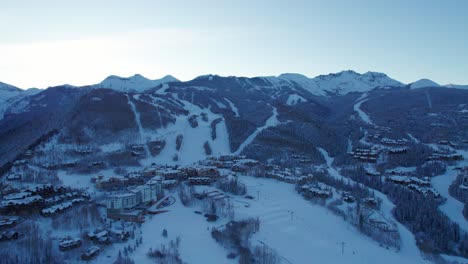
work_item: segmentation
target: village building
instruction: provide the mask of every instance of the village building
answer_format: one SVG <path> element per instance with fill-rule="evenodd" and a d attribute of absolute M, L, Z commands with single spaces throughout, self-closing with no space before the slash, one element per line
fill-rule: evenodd
<path fill-rule="evenodd" d="M 158 197 L 162 195 L 161 183 L 158 178 L 150 180 L 147 184 L 134 187 L 123 193 L 111 195 L 108 198 L 106 202 L 107 214 L 108 218 L 115 219 L 120 219 L 128 221 L 132 221 L 136 222 L 141 221 L 142 217 L 143 211 L 134 209 L 140 205 L 147 205 L 154 201 L 156 201 Z"/>
<path fill-rule="evenodd" d="M 211 185 L 212 182 L 212 178 L 208 177 L 189 177 L 188 180 L 190 185 Z"/>

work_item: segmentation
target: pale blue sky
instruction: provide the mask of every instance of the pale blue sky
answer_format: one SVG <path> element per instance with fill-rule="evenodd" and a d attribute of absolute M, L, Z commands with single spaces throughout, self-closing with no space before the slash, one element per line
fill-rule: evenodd
<path fill-rule="evenodd" d="M 97 83 L 110 74 L 128 76 L 138 73 L 153 79 L 170 74 L 184 81 L 208 73 L 223 75 L 254 76 L 275 75 L 286 72 L 302 73 L 310 77 L 350 69 L 360 72 L 373 71 L 385 72 L 391 77 L 406 83 L 422 78 L 429 78 L 439 83 L 468 84 L 468 1 L 460 0 L 405 0 L 382 1 L 376 0 L 306 1 L 245 0 L 229 1 L 201 0 L 171 1 L 104 1 L 0 0 L 0 81 L 23 87 L 44 87 L 66 83 L 78 85 Z"/>

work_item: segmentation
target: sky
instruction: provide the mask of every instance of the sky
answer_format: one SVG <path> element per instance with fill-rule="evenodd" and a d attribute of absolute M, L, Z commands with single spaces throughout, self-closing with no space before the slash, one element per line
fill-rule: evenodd
<path fill-rule="evenodd" d="M 153 80 L 169 74 L 184 81 L 206 74 L 217 74 L 223 76 L 269 76 L 295 72 L 311 77 L 350 69 L 362 73 L 369 71 L 382 72 L 406 84 L 426 77 L 441 84 L 468 84 L 468 0 L 395 0 L 391 1 L 377 0 L 287 0 L 188 0 L 182 1 L 136 0 L 130 1 L 112 0 L 0 0 L 0 81 L 24 88 L 36 87 L 41 88 L 63 84 L 82 85 L 98 83 L 110 75 L 129 76 L 138 73 Z"/>

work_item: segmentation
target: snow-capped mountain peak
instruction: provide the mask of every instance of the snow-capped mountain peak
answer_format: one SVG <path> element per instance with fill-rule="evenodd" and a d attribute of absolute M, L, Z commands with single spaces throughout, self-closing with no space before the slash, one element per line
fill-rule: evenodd
<path fill-rule="evenodd" d="M 444 85 L 444 87 L 458 89 L 468 89 L 468 85 L 464 85 L 450 84 L 446 84 L 448 85 Z"/>
<path fill-rule="evenodd" d="M 378 87 L 396 87 L 403 86 L 402 83 L 390 78 L 386 74 L 377 72 L 369 72 L 362 74 L 350 70 L 329 74 L 327 75 L 320 75 L 314 78 L 309 78 L 303 75 L 294 73 L 288 73 L 279 75 L 278 78 L 290 82 L 296 83 L 306 89 L 310 92 L 317 95 L 325 95 L 327 92 L 337 94 L 346 94 L 352 92 L 366 92 Z"/>
<path fill-rule="evenodd" d="M 440 85 L 433 81 L 429 79 L 421 79 L 417 81 L 410 84 L 410 88 L 413 89 L 428 87 L 439 87 Z"/>
<path fill-rule="evenodd" d="M 142 92 L 149 89 L 157 86 L 160 84 L 172 82 L 178 82 L 179 80 L 170 75 L 168 75 L 160 79 L 151 80 L 139 74 L 136 74 L 130 77 L 123 77 L 112 75 L 103 80 L 101 83 L 94 85 L 94 87 L 99 88 L 108 88 L 128 92 L 132 91 L 135 92 Z"/>

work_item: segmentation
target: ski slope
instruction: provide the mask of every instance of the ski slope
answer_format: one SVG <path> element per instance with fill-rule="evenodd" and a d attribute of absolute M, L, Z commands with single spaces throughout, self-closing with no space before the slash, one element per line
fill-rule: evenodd
<path fill-rule="evenodd" d="M 140 144 L 143 144 L 143 147 L 145 151 L 146 157 L 151 157 L 151 153 L 150 152 L 147 144 L 146 143 L 146 138 L 141 122 L 140 114 L 137 110 L 135 105 L 131 99 L 130 99 L 128 94 L 127 93 L 128 104 L 130 105 L 131 109 L 134 114 L 134 116 L 137 126 L 140 136 Z M 134 96 L 135 100 L 139 98 Z"/>
<path fill-rule="evenodd" d="M 260 133 L 267 128 L 276 126 L 280 124 L 280 121 L 277 119 L 278 115 L 277 109 L 273 106 L 273 111 L 271 116 L 267 119 L 264 125 L 264 126 L 258 128 L 242 143 L 234 154 L 239 155 L 245 148 L 246 147 L 253 142 L 253 141 L 257 136 Z"/>
<path fill-rule="evenodd" d="M 357 98 L 357 102 L 353 107 L 354 111 L 357 112 L 357 113 L 361 119 L 362 120 L 366 123 L 370 125 L 374 125 L 374 124 L 368 114 L 361 110 L 360 108 L 362 104 L 363 103 L 367 101 L 369 99 L 364 99 L 367 95 L 367 93 L 364 93 L 358 100 Z"/>
<path fill-rule="evenodd" d="M 300 196 L 294 189 L 294 185 L 281 182 L 272 179 L 256 178 L 241 175 L 240 179 L 247 187 L 249 194 L 253 196 L 259 196 L 259 200 L 244 200 L 250 204 L 250 208 L 239 205 L 236 209 L 236 218 L 241 219 L 249 217 L 260 217 L 260 231 L 252 237 L 252 242 L 263 243 L 274 249 L 283 260 L 283 263 L 305 264 L 314 263 L 345 263 L 350 264 L 361 263 L 426 263 L 419 256 L 419 251 L 413 252 L 397 252 L 380 247 L 378 243 L 360 233 L 352 226 L 326 209 L 318 205 L 314 205 Z M 345 243 L 343 255 L 341 246 L 341 242 Z"/>
<path fill-rule="evenodd" d="M 175 123 L 170 123 L 166 126 L 154 131 L 145 131 L 145 135 L 151 140 L 164 140 L 166 145 L 158 155 L 145 160 L 142 162 L 148 165 L 152 163 L 174 165 L 185 165 L 193 163 L 206 158 L 204 146 L 205 142 L 208 142 L 212 151 L 212 155 L 222 155 L 231 153 L 229 142 L 229 137 L 226 123 L 222 115 L 213 113 L 210 109 L 204 109 L 187 101 L 179 100 L 184 104 L 184 108 L 189 111 L 192 115 L 198 115 L 198 127 L 192 128 L 188 120 L 189 116 L 181 115 L 176 117 Z M 216 125 L 216 139 L 213 140 L 211 136 L 211 125 L 212 121 L 219 118 L 223 120 Z M 179 134 L 183 137 L 181 146 L 179 150 L 176 149 L 176 139 Z M 200 115 L 205 112 L 208 121 L 203 121 Z"/>

